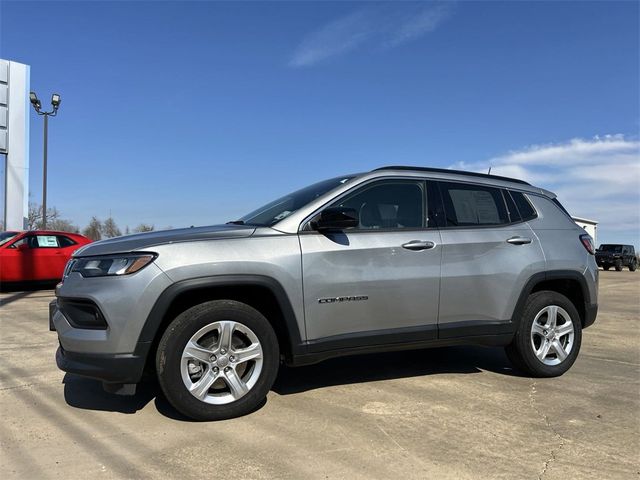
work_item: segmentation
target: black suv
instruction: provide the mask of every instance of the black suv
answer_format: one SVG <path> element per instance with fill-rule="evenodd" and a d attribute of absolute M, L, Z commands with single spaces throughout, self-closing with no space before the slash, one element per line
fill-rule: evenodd
<path fill-rule="evenodd" d="M 635 271 L 637 266 L 638 260 L 635 253 L 634 247 L 630 245 L 612 244 L 602 244 L 596 251 L 596 259 L 597 265 L 601 267 L 605 270 L 609 270 L 610 267 L 615 267 L 616 271 L 622 271 L 623 267 L 628 267 L 630 271 Z"/>

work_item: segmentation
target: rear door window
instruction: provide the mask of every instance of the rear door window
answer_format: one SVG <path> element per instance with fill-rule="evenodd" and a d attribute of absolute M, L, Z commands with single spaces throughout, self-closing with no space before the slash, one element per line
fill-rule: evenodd
<path fill-rule="evenodd" d="M 447 227 L 470 226 L 487 226 L 508 224 L 509 220 L 504 200 L 500 189 L 486 186 L 449 182 L 441 182 L 440 186 L 445 208 Z"/>

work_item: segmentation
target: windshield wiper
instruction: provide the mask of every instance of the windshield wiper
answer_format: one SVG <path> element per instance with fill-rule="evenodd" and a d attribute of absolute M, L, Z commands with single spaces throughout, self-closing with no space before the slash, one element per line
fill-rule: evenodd
<path fill-rule="evenodd" d="M 232 221 L 226 222 L 226 224 L 239 225 L 243 225 L 246 223 L 242 220 L 236 220 Z"/>

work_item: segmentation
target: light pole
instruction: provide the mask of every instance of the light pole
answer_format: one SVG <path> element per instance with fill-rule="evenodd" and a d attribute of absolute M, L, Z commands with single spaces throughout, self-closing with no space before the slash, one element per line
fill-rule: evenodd
<path fill-rule="evenodd" d="M 32 104 L 37 114 L 44 116 L 44 135 L 43 172 L 43 194 L 42 207 L 43 211 L 42 216 L 42 228 L 46 230 L 47 210 L 47 206 L 46 202 L 47 196 L 47 167 L 48 145 L 48 120 L 49 116 L 56 116 L 61 102 L 61 98 L 59 94 L 55 93 L 52 95 L 51 104 L 53 108 L 51 111 L 45 112 L 41 110 L 41 103 L 35 92 L 31 91 L 29 96 L 31 104 Z"/>

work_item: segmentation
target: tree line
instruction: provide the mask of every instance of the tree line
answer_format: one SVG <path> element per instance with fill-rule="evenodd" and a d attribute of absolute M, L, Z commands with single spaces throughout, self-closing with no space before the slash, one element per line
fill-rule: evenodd
<path fill-rule="evenodd" d="M 111 216 L 103 220 L 93 215 L 89 224 L 82 229 L 69 220 L 63 218 L 57 207 L 47 208 L 47 223 L 46 228 L 49 230 L 64 231 L 72 233 L 80 233 L 94 241 L 106 238 L 116 237 L 125 234 L 146 232 L 155 230 L 154 224 L 141 223 L 132 229 L 125 225 L 124 233 Z M 30 203 L 28 212 L 27 225 L 27 230 L 37 230 L 43 227 L 42 205 Z"/>

